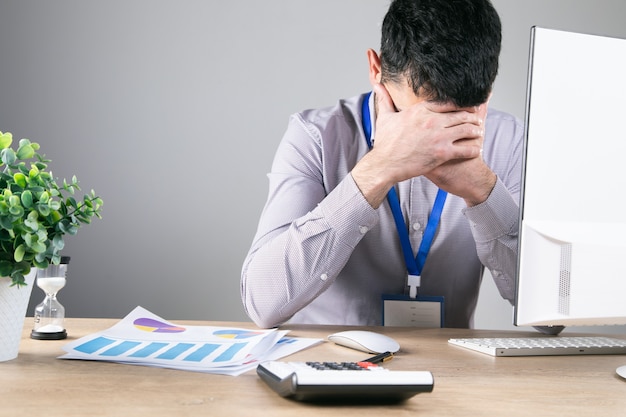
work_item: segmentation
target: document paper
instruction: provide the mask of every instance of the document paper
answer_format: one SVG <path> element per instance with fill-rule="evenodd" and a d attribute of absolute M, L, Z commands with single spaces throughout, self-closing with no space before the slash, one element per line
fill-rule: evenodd
<path fill-rule="evenodd" d="M 276 360 L 321 342 L 321 339 L 293 338 L 285 336 L 289 331 L 233 328 L 223 327 L 177 325 L 166 321 L 141 307 L 137 307 L 123 319 L 112 327 L 104 331 L 92 334 L 66 344 L 63 348 L 67 353 L 58 358 L 65 359 L 98 360 L 129 364 L 152 366 L 236 376 L 255 368 L 259 362 L 267 360 Z"/>

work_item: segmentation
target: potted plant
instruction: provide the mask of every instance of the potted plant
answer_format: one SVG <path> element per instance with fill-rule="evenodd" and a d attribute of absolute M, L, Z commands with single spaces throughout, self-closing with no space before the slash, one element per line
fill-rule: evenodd
<path fill-rule="evenodd" d="M 61 259 L 60 253 L 64 246 L 64 235 L 75 235 L 81 225 L 90 223 L 94 217 L 100 218 L 103 201 L 93 190 L 81 198 L 75 198 L 76 192 L 81 190 L 75 176 L 69 183 L 65 180 L 60 185 L 48 169 L 48 160 L 38 153 L 40 145 L 27 139 L 21 139 L 16 149 L 12 148 L 13 134 L 0 132 L 0 338 L 7 332 L 7 328 L 19 328 L 17 347 L 21 336 L 28 301 L 32 288 L 24 277 L 29 277 L 32 283 L 37 268 L 45 269 L 51 264 L 59 264 Z M 11 293 L 26 300 L 23 308 L 10 307 L 9 310 L 19 310 L 18 316 L 11 318 L 2 309 Z M 3 359 L 3 341 L 0 339 L 0 361 L 11 359 L 17 356 L 17 349 Z"/>

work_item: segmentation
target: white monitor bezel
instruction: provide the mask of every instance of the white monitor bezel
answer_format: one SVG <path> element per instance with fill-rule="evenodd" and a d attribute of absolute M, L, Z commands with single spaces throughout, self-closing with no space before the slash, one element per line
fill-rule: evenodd
<path fill-rule="evenodd" d="M 519 255 L 514 324 L 518 326 L 537 325 L 585 325 L 626 324 L 626 269 L 621 259 L 626 258 L 626 211 L 621 206 L 621 194 L 626 186 L 626 129 L 623 125 L 626 115 L 626 40 L 533 27 L 532 31 L 527 93 L 520 216 Z M 568 312 L 563 312 L 563 295 L 567 297 Z M 563 288 L 563 275 L 566 275 L 566 288 Z"/>

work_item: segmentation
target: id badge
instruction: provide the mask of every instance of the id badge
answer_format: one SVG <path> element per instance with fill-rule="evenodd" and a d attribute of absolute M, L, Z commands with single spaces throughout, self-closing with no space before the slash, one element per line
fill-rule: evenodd
<path fill-rule="evenodd" d="M 434 296 L 419 296 L 412 298 L 407 295 L 382 295 L 383 309 L 383 313 L 382 322 L 384 326 L 414 327 L 437 328 L 443 327 L 444 323 L 444 297 Z"/>

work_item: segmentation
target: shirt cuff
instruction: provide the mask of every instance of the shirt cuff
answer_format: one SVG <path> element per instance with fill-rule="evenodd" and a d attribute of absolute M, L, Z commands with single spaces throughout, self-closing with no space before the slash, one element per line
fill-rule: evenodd
<path fill-rule="evenodd" d="M 504 184 L 498 179 L 495 186 L 487 200 L 480 204 L 472 207 L 464 208 L 463 213 L 470 222 L 472 233 L 477 242 L 487 242 L 501 237 L 505 235 L 517 234 L 519 214 L 519 207 Z"/>
<path fill-rule="evenodd" d="M 343 236 L 346 242 L 355 242 L 351 246 L 355 246 L 369 230 L 378 224 L 379 220 L 378 211 L 369 204 L 362 194 L 351 175 L 347 175 L 329 195 L 324 200 L 318 207 L 330 227 L 337 232 L 338 236 Z"/>

